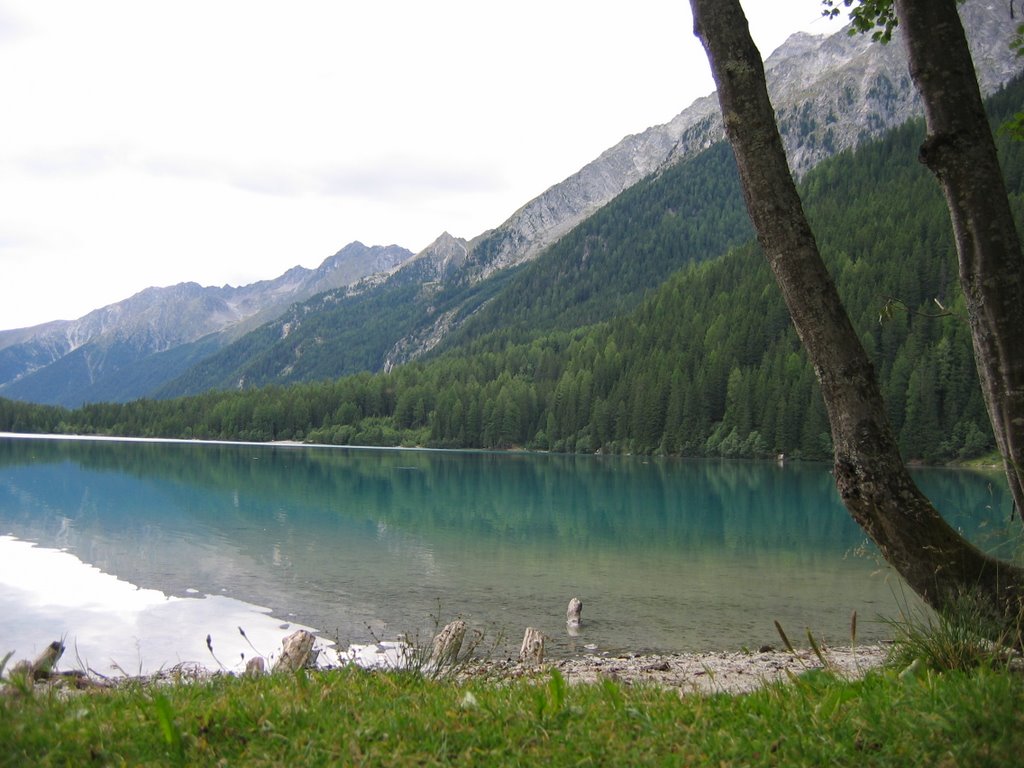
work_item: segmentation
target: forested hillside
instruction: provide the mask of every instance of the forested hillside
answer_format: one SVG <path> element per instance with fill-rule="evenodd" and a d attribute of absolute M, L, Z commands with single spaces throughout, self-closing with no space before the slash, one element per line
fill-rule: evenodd
<path fill-rule="evenodd" d="M 721 255 L 732 246 L 750 239 L 754 234 L 743 205 L 735 163 L 729 146 L 722 141 L 692 160 L 674 165 L 627 190 L 552 246 L 527 269 L 521 271 L 498 296 L 447 340 L 443 349 L 454 349 L 497 329 L 531 336 L 546 330 L 568 330 L 610 319 L 635 307 L 642 297 L 682 266 Z"/>
<path fill-rule="evenodd" d="M 63 431 L 262 440 L 305 439 L 319 442 L 624 452 L 703 456 L 788 455 L 822 459 L 828 452 L 827 424 L 813 376 L 792 330 L 782 301 L 755 244 L 747 242 L 712 260 L 683 267 L 632 311 L 598 325 L 572 329 L 573 317 L 586 317 L 587 290 L 580 288 L 575 300 L 560 305 L 562 291 L 542 291 L 555 280 L 572 287 L 602 247 L 624 274 L 661 250 L 674 248 L 672 240 L 658 241 L 659 226 L 672 221 L 669 204 L 655 217 L 643 205 L 619 227 L 597 217 L 621 212 L 611 205 L 570 236 L 578 243 L 592 243 L 586 259 L 556 261 L 551 253 L 509 282 L 522 292 L 501 294 L 456 347 L 381 375 L 362 374 L 332 381 L 239 392 L 219 392 L 175 400 L 89 406 L 76 412 L 0 401 L 0 428 L 27 431 Z M 820 244 L 857 328 L 876 364 L 895 429 L 908 459 L 940 460 L 977 455 L 991 448 L 991 438 L 976 381 L 969 334 L 956 279 L 956 264 L 947 212 L 935 181 L 916 160 L 924 124 L 914 121 L 881 141 L 824 163 L 806 176 L 801 189 Z M 1024 146 L 1001 137 L 1000 150 L 1016 209 L 1020 211 L 1024 168 Z M 989 101 L 999 123 L 1024 103 L 1024 87 L 1019 82 Z M 635 195 L 655 195 L 664 178 L 646 183 Z"/>
<path fill-rule="evenodd" d="M 381 286 L 350 296 L 346 290 L 332 291 L 296 305 L 281 318 L 253 332 L 206 359 L 157 393 L 160 398 L 199 393 L 207 390 L 314 381 L 366 371 L 381 371 L 391 350 L 405 338 L 429 332 L 437 318 L 453 312 L 453 324 L 460 327 L 444 345 L 448 350 L 493 330 L 513 327 L 535 333 L 540 330 L 568 329 L 608 319 L 635 307 L 644 295 L 684 264 L 717 256 L 753 235 L 740 196 L 734 160 L 724 142 L 695 158 L 676 165 L 626 191 L 527 266 L 498 272 L 482 282 L 470 282 L 462 272 L 434 281 L 422 276 L 415 261 Z M 487 260 L 488 239 L 477 245 L 478 256 Z"/>

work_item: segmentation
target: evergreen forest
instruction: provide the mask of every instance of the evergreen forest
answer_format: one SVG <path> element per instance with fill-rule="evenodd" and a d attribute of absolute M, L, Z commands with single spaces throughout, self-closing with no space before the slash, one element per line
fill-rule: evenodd
<path fill-rule="evenodd" d="M 240 389 L 217 389 L 183 397 L 88 405 L 72 410 L 0 399 L 0 431 L 262 441 L 291 440 L 333 444 L 624 453 L 687 456 L 829 458 L 828 425 L 816 382 L 747 222 L 729 149 L 720 143 L 698 160 L 712 170 L 700 184 L 688 182 L 681 164 L 643 182 L 603 208 L 532 263 L 506 276 L 481 307 L 432 354 L 391 370 Z M 880 140 L 824 161 L 801 180 L 801 192 L 820 247 L 854 323 L 874 362 L 904 457 L 910 461 L 941 462 L 980 456 L 994 447 L 978 385 L 947 210 L 936 181 L 916 159 L 924 121 L 912 121 Z M 1001 158 L 1015 211 L 1022 212 L 1024 145 L 998 133 Z M 1024 83 L 1017 82 L 988 100 L 994 125 L 1003 124 L 1024 102 Z"/>

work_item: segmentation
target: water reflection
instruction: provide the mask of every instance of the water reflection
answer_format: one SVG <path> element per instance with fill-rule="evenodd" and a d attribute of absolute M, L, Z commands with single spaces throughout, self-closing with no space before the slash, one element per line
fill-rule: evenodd
<path fill-rule="evenodd" d="M 273 446 L 92 442 L 0 438 L 0 531 L 49 547 L 62 547 L 105 572 L 170 595 L 221 594 L 266 606 L 273 612 L 355 643 L 405 632 L 429 634 L 433 614 L 460 615 L 515 645 L 527 624 L 543 629 L 563 653 L 587 643 L 602 649 L 681 650 L 775 642 L 772 619 L 842 640 L 851 609 L 865 619 L 894 611 L 893 588 L 870 555 L 857 557 L 865 538 L 840 507 L 826 466 L 660 460 L 625 458 L 330 449 Z M 999 475 L 929 470 L 918 478 L 952 522 L 985 547 L 997 546 L 1008 504 Z M 584 632 L 575 640 L 564 633 L 564 606 L 574 594 L 584 599 Z"/>
<path fill-rule="evenodd" d="M 155 589 L 142 589 L 85 564 L 68 552 L 42 548 L 7 536 L 0 536 L 0 611 L 5 618 L 0 633 L 0 647 L 15 654 L 16 659 L 35 659 L 50 641 L 61 640 L 68 646 L 59 668 L 89 669 L 102 675 L 151 674 L 185 665 L 242 672 L 247 658 L 256 654 L 277 657 L 283 638 L 300 627 L 274 620 L 264 609 L 224 596 L 170 597 Z"/>

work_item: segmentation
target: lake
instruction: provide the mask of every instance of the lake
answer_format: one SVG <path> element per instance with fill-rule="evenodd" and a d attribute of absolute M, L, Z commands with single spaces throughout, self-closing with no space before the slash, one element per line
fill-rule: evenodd
<path fill-rule="evenodd" d="M 295 626 L 310 627 L 343 646 L 406 634 L 426 641 L 438 625 L 460 615 L 503 655 L 514 655 L 527 625 L 547 633 L 549 657 L 586 652 L 735 650 L 779 643 L 773 620 L 802 640 L 808 627 L 824 642 L 848 643 L 850 614 L 857 610 L 859 642 L 891 636 L 879 617 L 896 615 L 911 600 L 838 502 L 828 465 L 496 453 L 31 438 L 0 435 L 0 651 L 27 658 L 62 635 L 71 653 L 98 670 L 150 671 L 186 660 L 234 668 L 255 648 L 265 655 Z M 1001 474 L 923 468 L 915 478 L 950 521 L 984 549 L 1005 549 L 1009 501 Z M 584 602 L 581 634 L 567 635 L 564 609 L 574 595 Z"/>

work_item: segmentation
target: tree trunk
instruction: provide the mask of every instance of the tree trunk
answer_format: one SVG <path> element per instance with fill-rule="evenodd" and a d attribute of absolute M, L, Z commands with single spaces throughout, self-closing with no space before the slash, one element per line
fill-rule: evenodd
<path fill-rule="evenodd" d="M 1015 509 L 1024 511 L 1024 300 L 1024 260 L 968 44 L 954 0 L 895 0 L 894 4 L 913 80 L 924 102 L 928 133 L 919 157 L 937 177 L 945 194 L 956 241 L 961 286 L 965 296 L 979 377 L 998 448 L 1002 456 Z"/>
<path fill-rule="evenodd" d="M 762 248 L 781 289 L 797 331 L 820 382 L 833 436 L 836 483 L 844 505 L 906 582 L 934 608 L 948 608 L 965 592 L 975 592 L 1005 617 L 1016 617 L 1024 585 L 1023 570 L 987 557 L 950 527 L 913 482 L 898 452 L 872 365 L 849 319 L 819 253 L 790 172 L 767 91 L 761 57 L 752 40 L 738 0 L 691 0 L 696 33 L 706 49 L 716 83 L 726 132 L 735 153 L 747 207 Z"/>

